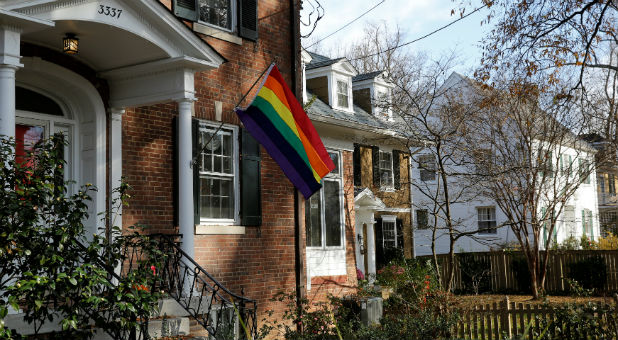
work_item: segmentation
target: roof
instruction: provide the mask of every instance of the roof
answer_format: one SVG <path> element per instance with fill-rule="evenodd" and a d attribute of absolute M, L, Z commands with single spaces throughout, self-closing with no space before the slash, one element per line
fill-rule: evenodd
<path fill-rule="evenodd" d="M 397 132 L 403 137 L 407 135 L 403 129 L 401 128 L 406 126 L 401 119 L 394 119 L 394 121 L 386 121 L 378 118 L 364 110 L 357 105 L 353 105 L 353 112 L 343 112 L 332 108 L 327 104 L 316 96 L 314 101 L 311 106 L 307 109 L 307 114 L 315 116 L 329 118 L 354 124 L 364 125 L 371 128 L 382 129 Z M 314 95 L 311 91 L 307 91 L 308 97 L 313 97 Z"/>
<path fill-rule="evenodd" d="M 366 80 L 375 78 L 383 73 L 385 71 L 376 71 L 368 73 L 358 75 L 353 77 L 352 80 L 354 82 Z"/>
<path fill-rule="evenodd" d="M 309 64 L 305 65 L 307 69 L 313 69 L 331 65 L 336 63 L 346 58 L 342 58 L 332 59 L 330 58 L 322 55 L 307 51 L 311 57 L 312 59 Z"/>

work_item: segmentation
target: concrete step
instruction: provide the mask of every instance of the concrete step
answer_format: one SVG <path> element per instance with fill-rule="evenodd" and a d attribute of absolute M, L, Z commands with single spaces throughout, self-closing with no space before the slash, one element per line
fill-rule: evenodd
<path fill-rule="evenodd" d="M 189 312 L 182 307 L 177 301 L 171 298 L 167 298 L 159 301 L 158 309 L 159 311 L 152 317 L 161 317 L 165 315 L 170 316 L 174 316 L 178 317 L 183 316 L 189 316 Z M 207 312 L 210 299 L 209 297 L 203 297 L 201 304 L 198 309 L 199 297 L 192 297 L 189 303 L 190 308 L 198 314 L 203 314 Z M 211 308 L 216 309 L 214 306 Z"/>

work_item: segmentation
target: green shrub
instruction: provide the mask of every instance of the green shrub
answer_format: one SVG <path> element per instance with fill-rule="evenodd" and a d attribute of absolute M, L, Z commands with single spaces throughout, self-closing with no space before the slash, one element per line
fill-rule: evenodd
<path fill-rule="evenodd" d="M 0 137 L 0 160 L 3 164 L 0 174 L 1 191 L 0 198 L 0 288 L 0 339 L 17 339 L 22 337 L 16 330 L 9 329 L 2 321 L 11 308 L 24 310 L 24 320 L 32 324 L 32 333 L 39 334 L 44 323 L 55 319 L 63 328 L 53 336 L 66 339 L 87 339 L 93 336 L 93 326 L 112 332 L 131 329 L 136 326 L 136 320 L 151 313 L 155 308 L 159 295 L 151 291 L 154 273 L 150 266 L 157 266 L 157 263 L 145 263 L 117 282 L 113 282 L 108 273 L 126 259 L 121 250 L 126 242 L 140 242 L 149 259 L 163 259 L 157 248 L 149 239 L 117 237 L 110 241 L 97 235 L 87 235 L 83 223 L 88 217 L 89 194 L 96 189 L 90 185 L 82 187 L 75 193 L 68 192 L 63 173 L 64 163 L 62 152 L 65 142 L 61 136 L 36 144 L 31 152 L 23 157 L 15 157 L 15 142 Z"/>
<path fill-rule="evenodd" d="M 513 256 L 511 263 L 511 265 L 515 278 L 518 287 L 518 291 L 522 293 L 531 293 L 531 289 L 530 285 L 531 277 L 526 258 L 523 256 Z"/>
<path fill-rule="evenodd" d="M 553 322 L 548 322 L 544 319 L 537 317 L 539 328 L 531 328 L 530 332 L 535 340 L 569 340 L 592 339 L 615 339 L 618 334 L 616 327 L 618 321 L 616 317 L 616 309 L 615 305 L 598 305 L 590 302 L 584 305 L 578 304 L 568 304 L 558 307 L 553 307 Z"/>
<path fill-rule="evenodd" d="M 461 281 L 463 285 L 462 293 L 472 293 L 477 294 L 491 291 L 491 284 L 490 280 L 491 276 L 491 268 L 488 257 L 479 257 L 472 254 L 465 253 L 457 254 L 457 258 L 461 272 Z"/>
<path fill-rule="evenodd" d="M 607 280 L 607 267 L 604 258 L 598 255 L 594 255 L 585 258 L 573 263 L 568 263 L 568 272 L 567 277 L 576 281 L 585 289 L 595 289 L 597 292 L 602 290 Z"/>

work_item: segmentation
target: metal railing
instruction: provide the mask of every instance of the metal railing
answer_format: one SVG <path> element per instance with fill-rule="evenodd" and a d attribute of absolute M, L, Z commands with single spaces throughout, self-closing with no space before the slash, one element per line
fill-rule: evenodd
<path fill-rule="evenodd" d="M 234 339 L 255 339 L 257 335 L 257 302 L 240 295 L 234 294 L 219 282 L 180 248 L 180 235 L 153 234 L 145 237 L 140 235 L 122 236 L 124 240 L 120 253 L 121 264 L 115 268 L 111 268 L 105 260 L 105 256 L 87 256 L 84 260 L 97 265 L 108 273 L 108 282 L 102 284 L 98 292 L 99 296 L 113 297 L 113 290 L 121 284 L 132 282 L 130 276 L 138 270 L 152 270 L 153 274 L 145 284 L 141 285 L 150 294 L 158 294 L 162 297 L 168 296 L 174 300 L 207 331 L 211 339 L 221 340 Z M 120 309 L 113 304 L 109 304 L 96 311 L 84 311 L 94 322 L 95 326 L 99 324 L 113 325 L 118 322 L 117 327 L 103 327 L 113 339 L 148 340 L 148 321 L 153 315 L 145 315 L 138 310 Z M 130 320 L 130 328 L 120 322 L 124 320 Z M 150 251 L 153 245 L 159 250 L 154 254 Z M 132 288 L 136 288 L 134 283 Z"/>

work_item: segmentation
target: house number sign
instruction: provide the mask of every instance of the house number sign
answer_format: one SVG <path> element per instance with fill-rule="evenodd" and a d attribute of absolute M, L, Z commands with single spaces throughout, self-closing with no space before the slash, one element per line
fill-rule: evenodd
<path fill-rule="evenodd" d="M 98 14 L 99 14 L 119 19 L 121 14 L 123 10 L 118 8 L 110 7 L 112 6 L 99 5 Z"/>

